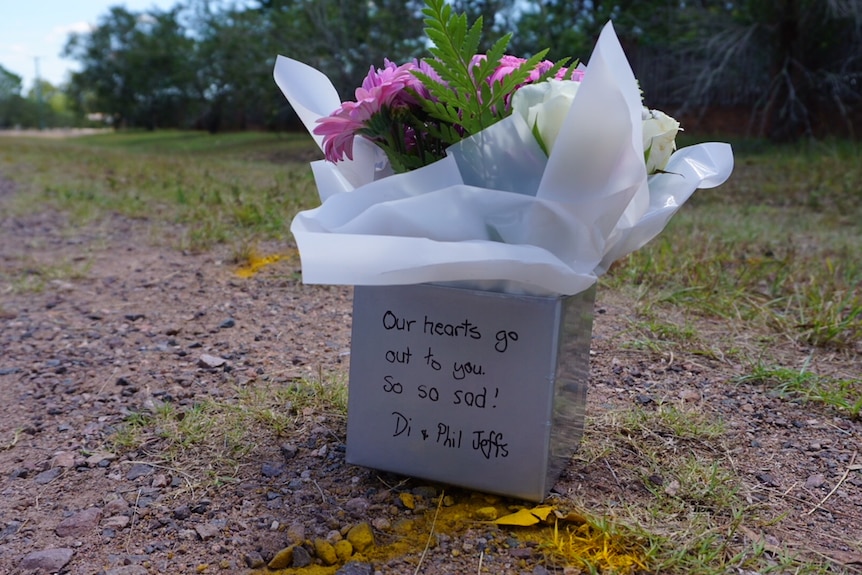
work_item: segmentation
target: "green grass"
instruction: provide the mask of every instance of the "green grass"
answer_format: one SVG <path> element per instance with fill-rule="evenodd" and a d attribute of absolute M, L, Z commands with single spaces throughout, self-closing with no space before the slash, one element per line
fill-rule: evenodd
<path fill-rule="evenodd" d="M 862 387 L 856 371 L 862 327 L 862 169 L 859 145 L 841 142 L 780 147 L 745 140 L 737 145 L 736 167 L 730 181 L 716 190 L 699 190 L 657 239 L 612 267 L 599 289 L 618 292 L 629 306 L 625 330 L 615 336 L 626 353 L 717 360 L 739 374 L 729 385 L 758 385 L 776 397 L 858 420 L 862 411 Z M 63 142 L 0 138 L 0 173 L 18 182 L 20 192 L 3 206 L 25 214 L 49 207 L 67 214 L 72 222 L 97 222 L 116 213 L 153 226 L 153 240 L 175 249 L 199 251 L 226 243 L 238 259 L 251 259 L 258 240 L 288 240 L 292 215 L 319 203 L 307 163 L 316 154 L 306 135 L 233 134 L 222 136 L 181 132 L 107 134 Z M 643 486 L 645 495 L 633 494 L 634 506 L 622 501 L 593 502 L 597 529 L 614 530 L 627 523 L 643 543 L 652 572 L 681 573 L 773 572 L 831 573 L 829 562 L 795 557 L 748 535 L 777 520 L 751 499 L 723 444 L 727 429 L 700 405 L 659 404 L 614 411 L 590 424 L 578 457 L 581 465 L 607 467 L 619 485 Z M 163 405 L 128 417 L 111 439 L 115 451 L 145 450 L 152 460 L 177 471 L 193 485 L 229 483 L 265 443 L 292 437 L 306 417 L 342 417 L 346 410 L 346 384 L 340 383 L 263 384 L 237 388 L 232 399 L 205 398 L 192 406 Z M 70 279 L 87 272 L 86 261 L 47 267 L 21 261 L 15 290 L 39 289 L 52 279 Z M 795 367 L 799 353 L 832 358 Z M 814 370 L 829 363 L 830 375 Z M 614 518 L 602 528 L 602 517 Z"/>
<path fill-rule="evenodd" d="M 34 211 L 49 206 L 69 214 L 74 225 L 97 220 L 111 213 L 146 221 L 157 227 L 181 231 L 169 241 L 178 249 L 202 251 L 223 243 L 252 243 L 259 240 L 288 238 L 290 220 L 301 209 L 312 207 L 318 202 L 308 163 L 315 153 L 314 145 L 307 136 L 298 134 L 280 135 L 244 133 L 221 136 L 180 132 L 102 134 L 101 135 L 61 141 L 14 138 L 0 138 L 0 168 L 5 176 L 16 180 L 24 193 L 18 194 L 12 209 L 22 212 Z"/>
<path fill-rule="evenodd" d="M 130 414 L 110 437 L 110 448 L 117 453 L 144 449 L 160 465 L 181 474 L 192 487 L 234 482 L 241 468 L 262 446 L 290 440 L 306 420 L 321 416 L 342 420 L 346 415 L 347 397 L 346 381 L 330 378 L 302 381 L 287 385 L 254 382 L 236 390 L 234 397 L 227 399 L 206 397 L 189 406 L 179 406 L 170 402 L 159 403 L 150 410 Z"/>
<path fill-rule="evenodd" d="M 640 311 L 654 315 L 670 307 L 724 320 L 747 329 L 775 334 L 821 348 L 850 349 L 862 338 L 862 258 L 858 257 L 862 239 L 862 173 L 858 147 L 847 144 L 770 149 L 757 154 L 737 157 L 735 171 L 728 182 L 715 190 L 699 190 L 657 239 L 614 266 L 603 281 L 608 288 L 628 290 L 639 298 Z"/>
<path fill-rule="evenodd" d="M 745 384 L 762 385 L 770 389 L 773 394 L 793 400 L 820 403 L 830 407 L 854 419 L 859 419 L 862 414 L 862 377 L 852 378 L 837 378 L 818 375 L 809 371 L 807 365 L 798 370 L 776 365 L 768 365 L 760 362 L 750 367 L 747 374 L 738 378 L 736 383 Z"/>

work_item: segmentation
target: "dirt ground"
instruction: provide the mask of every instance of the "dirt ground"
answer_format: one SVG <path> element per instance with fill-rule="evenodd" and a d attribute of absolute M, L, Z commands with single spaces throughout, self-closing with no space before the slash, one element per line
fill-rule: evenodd
<path fill-rule="evenodd" d="M 52 211 L 13 217 L 1 206 L 16 190 L 12 182 L 0 181 L 0 514 L 0 572 L 132 575 L 154 573 L 242 573 L 269 562 L 294 541 L 339 540 L 351 527 L 367 521 L 378 544 L 396 540 L 398 523 L 431 512 L 442 488 L 457 502 L 482 496 L 348 465 L 344 461 L 345 424 L 340 416 L 300 412 L 296 431 L 286 436 L 265 438 L 251 450 L 230 480 L 194 485 L 183 472 L 163 463 L 158 440 L 116 455 L 109 450 L 111 437 L 130 415 L 169 401 L 184 410 L 206 396 L 230 401 L 237 389 L 283 385 L 320 374 L 345 374 L 349 360 L 352 289 L 301 284 L 298 260 L 282 260 L 248 279 L 238 278 L 225 248 L 201 255 L 180 254 L 144 222 L 115 217 L 81 228 L 71 227 L 65 217 Z M 648 411 L 667 404 L 725 422 L 721 438 L 699 448 L 733 470 L 743 486 L 743 498 L 764 520 L 747 523 L 728 536 L 728 553 L 756 542 L 778 557 L 785 551 L 828 563 L 835 572 L 862 573 L 862 423 L 822 406 L 790 401 L 757 386 L 732 384 L 741 367 L 721 358 L 651 352 L 627 346 L 630 302 L 599 289 L 593 336 L 586 442 L 591 446 L 575 455 L 552 491 L 560 505 L 613 514 L 624 522 L 627 509 L 654 505 L 658 492 L 671 493 L 680 487 L 673 476 L 649 467 L 613 414 L 640 407 Z M 420 573 L 476 573 L 523 573 L 568 572 L 544 561 L 541 550 L 490 524 L 477 522 L 470 528 L 436 537 L 423 560 Z M 422 545 L 398 555 L 343 564 L 338 573 L 414 573 Z M 845 377 L 860 372 L 859 355 L 816 352 L 811 368 Z M 799 366 L 812 351 L 789 344 L 779 350 L 789 366 Z M 290 559 L 296 565 L 308 556 L 310 574 L 325 552 L 307 544 Z M 669 455 L 684 454 L 692 446 L 661 436 Z M 726 329 L 703 320 L 702 329 Z"/>

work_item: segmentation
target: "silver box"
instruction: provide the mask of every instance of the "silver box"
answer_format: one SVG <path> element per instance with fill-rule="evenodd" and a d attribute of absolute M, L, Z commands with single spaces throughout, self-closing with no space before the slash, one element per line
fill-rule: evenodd
<path fill-rule="evenodd" d="M 575 296 L 547 297 L 521 296 L 432 285 L 356 286 L 354 296 L 348 410 L 346 459 L 348 463 L 532 501 L 544 500 L 578 445 L 583 432 L 595 287 Z"/>

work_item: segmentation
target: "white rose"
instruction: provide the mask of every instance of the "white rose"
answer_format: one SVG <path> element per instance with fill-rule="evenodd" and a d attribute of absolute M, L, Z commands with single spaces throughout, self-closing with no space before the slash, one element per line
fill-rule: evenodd
<path fill-rule="evenodd" d="M 679 122 L 659 110 L 650 110 L 644 106 L 642 114 L 644 154 L 648 174 L 652 174 L 659 170 L 663 170 L 676 147 L 675 138 L 680 128 Z"/>
<path fill-rule="evenodd" d="M 549 80 L 535 84 L 529 84 L 518 89 L 513 96 L 512 101 L 513 113 L 519 113 L 526 121 L 529 126 L 537 135 L 540 144 L 548 155 L 550 154 L 564 120 L 571 106 L 581 82 L 569 80 Z"/>

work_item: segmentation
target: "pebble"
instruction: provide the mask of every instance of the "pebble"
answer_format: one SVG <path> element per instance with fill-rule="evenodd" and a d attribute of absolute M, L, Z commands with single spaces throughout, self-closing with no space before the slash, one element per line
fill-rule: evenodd
<path fill-rule="evenodd" d="M 372 565 L 367 563 L 354 562 L 347 563 L 336 571 L 335 575 L 373 575 L 374 573 Z"/>
<path fill-rule="evenodd" d="M 136 463 L 130 468 L 126 475 L 126 479 L 132 481 L 137 479 L 141 477 L 148 476 L 154 472 L 154 467 L 148 464 Z"/>
<path fill-rule="evenodd" d="M 326 565 L 333 565 L 339 560 L 334 546 L 324 539 L 319 538 L 314 540 L 314 547 L 315 555 Z"/>
<path fill-rule="evenodd" d="M 399 493 L 399 499 L 402 505 L 407 509 L 413 510 L 416 506 L 414 496 L 410 493 Z"/>
<path fill-rule="evenodd" d="M 357 497 L 349 500 L 344 504 L 344 508 L 349 512 L 356 515 L 361 515 L 367 512 L 367 511 L 370 506 L 370 502 L 366 499 L 362 497 Z"/>
<path fill-rule="evenodd" d="M 168 477 L 164 474 L 156 474 L 153 478 L 151 485 L 154 488 L 163 488 L 168 486 L 170 482 L 169 483 Z"/>
<path fill-rule="evenodd" d="M 177 507 L 173 510 L 173 518 L 180 520 L 184 520 L 189 518 L 191 514 L 190 506 L 184 504 Z"/>
<path fill-rule="evenodd" d="M 209 523 L 207 524 L 201 524 L 195 526 L 195 530 L 202 541 L 207 541 L 214 538 L 219 534 L 220 530 L 218 526 Z"/>
<path fill-rule="evenodd" d="M 821 474 L 810 475 L 806 480 L 805 485 L 806 488 L 811 489 L 817 488 L 822 486 L 825 482 L 825 477 Z"/>
<path fill-rule="evenodd" d="M 116 455 L 110 454 L 93 454 L 85 459 L 85 463 L 90 467 L 94 467 L 101 466 L 102 462 L 106 462 L 110 463 L 111 461 L 116 460 Z"/>
<path fill-rule="evenodd" d="M 685 390 L 681 390 L 678 394 L 679 398 L 687 402 L 693 402 L 701 400 L 701 395 L 698 391 L 690 389 Z"/>
<path fill-rule="evenodd" d="M 54 467 L 56 468 L 49 469 L 40 473 L 34 478 L 34 482 L 38 484 L 44 485 L 49 483 L 61 475 L 62 469 Z"/>
<path fill-rule="evenodd" d="M 223 358 L 207 354 L 202 354 L 199 358 L 198 362 L 198 366 L 203 368 L 212 369 L 216 369 L 225 365 L 228 362 Z"/>
<path fill-rule="evenodd" d="M 129 510 L 129 503 L 123 498 L 118 496 L 112 499 L 105 504 L 103 508 L 103 513 L 108 516 L 119 515 Z"/>
<path fill-rule="evenodd" d="M 52 461 L 52 467 L 70 468 L 75 466 L 75 453 L 62 451 L 54 454 Z"/>
<path fill-rule="evenodd" d="M 377 517 L 372 520 L 372 524 L 374 528 L 380 531 L 386 531 L 390 530 L 392 526 L 390 520 L 384 517 Z"/>
<path fill-rule="evenodd" d="M 363 522 L 351 528 L 346 535 L 346 540 L 349 541 L 357 552 L 361 553 L 365 551 L 369 548 L 374 545 L 374 537 L 370 524 Z"/>
<path fill-rule="evenodd" d="M 245 554 L 244 559 L 245 563 L 249 568 L 256 569 L 262 568 L 266 563 L 260 553 L 256 551 L 252 551 Z"/>
<path fill-rule="evenodd" d="M 305 539 L 305 528 L 303 524 L 298 523 L 294 523 L 289 526 L 286 531 L 287 539 L 291 542 L 297 544 L 303 542 Z"/>
<path fill-rule="evenodd" d="M 490 506 L 477 509 L 475 513 L 476 519 L 483 521 L 492 521 L 497 519 L 498 515 L 496 508 Z"/>
<path fill-rule="evenodd" d="M 65 548 L 55 548 L 32 552 L 23 558 L 19 565 L 20 571 L 32 571 L 52 573 L 60 571 L 71 559 L 74 553 L 73 549 Z"/>
<path fill-rule="evenodd" d="M 65 537 L 69 536 L 78 537 L 82 536 L 95 529 L 98 524 L 101 517 L 101 510 L 96 507 L 91 507 L 74 514 L 60 522 L 55 529 L 55 533 L 60 537 Z"/>
<path fill-rule="evenodd" d="M 285 470 L 285 465 L 278 463 L 263 463 L 261 467 L 261 473 L 266 477 L 272 478 L 281 475 Z"/>
<path fill-rule="evenodd" d="M 303 568 L 309 566 L 312 562 L 311 554 L 303 546 L 299 545 L 293 548 L 293 558 L 291 566 L 294 568 Z"/>
<path fill-rule="evenodd" d="M 353 554 L 353 547 L 351 543 L 345 539 L 337 541 L 334 545 L 335 552 L 338 559 L 343 562 L 347 561 Z"/>
<path fill-rule="evenodd" d="M 103 528 L 116 529 L 122 529 L 126 527 L 130 522 L 130 518 L 125 515 L 117 515 L 110 517 L 106 518 L 101 524 Z"/>
<path fill-rule="evenodd" d="M 274 570 L 286 568 L 292 564 L 295 545 L 279 550 L 275 555 L 267 564 L 267 568 Z"/>
<path fill-rule="evenodd" d="M 105 575 L 148 575 L 148 572 L 146 568 L 140 565 L 125 565 L 113 568 L 105 571 Z"/>
<path fill-rule="evenodd" d="M 281 452 L 285 460 L 289 460 L 295 457 L 298 451 L 297 445 L 289 444 L 282 444 L 280 447 Z"/>

